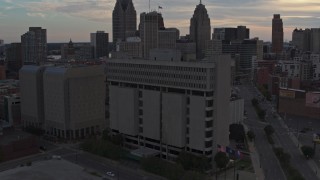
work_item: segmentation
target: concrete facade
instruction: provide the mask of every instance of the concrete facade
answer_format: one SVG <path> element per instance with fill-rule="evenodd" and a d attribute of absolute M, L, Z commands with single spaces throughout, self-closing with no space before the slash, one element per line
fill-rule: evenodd
<path fill-rule="evenodd" d="M 95 134 L 96 132 L 100 132 L 106 127 L 105 116 L 105 76 L 101 66 L 90 66 L 88 67 L 50 67 L 46 69 L 43 76 L 43 80 L 45 116 L 45 129 L 48 134 L 65 138 L 77 138 L 85 136 L 89 134 Z"/>
<path fill-rule="evenodd" d="M 43 75 L 45 67 L 34 66 L 26 65 L 28 66 L 23 66 L 19 73 L 20 78 L 21 104 L 21 117 L 24 127 L 29 126 L 33 126 L 37 127 L 44 128 L 44 108 L 43 85 Z"/>
<path fill-rule="evenodd" d="M 229 107 L 230 91 L 225 91 L 230 88 L 230 67 L 231 61 L 230 56 L 225 55 L 210 57 L 208 61 L 192 62 L 147 60 L 113 59 L 106 60 L 107 74 L 109 87 L 110 105 L 110 127 L 113 133 L 124 135 L 126 147 L 134 148 L 147 147 L 160 152 L 162 158 L 171 160 L 175 158 L 181 150 L 185 150 L 197 154 L 205 155 L 211 158 L 216 151 L 216 144 L 229 145 Z"/>

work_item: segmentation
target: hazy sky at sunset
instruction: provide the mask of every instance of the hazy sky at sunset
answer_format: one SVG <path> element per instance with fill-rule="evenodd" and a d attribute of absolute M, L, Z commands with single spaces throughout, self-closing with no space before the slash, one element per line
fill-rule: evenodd
<path fill-rule="evenodd" d="M 112 12 L 116 0 L 18 0 L 0 0 L 0 39 L 4 39 L 5 43 L 16 42 L 20 42 L 20 36 L 27 31 L 29 26 L 40 26 L 47 29 L 48 42 L 67 42 L 71 37 L 75 42 L 84 41 L 89 41 L 89 33 L 99 30 L 103 30 L 109 33 L 109 39 L 112 39 Z M 285 34 L 285 40 L 291 40 L 291 32 L 295 27 L 302 28 L 320 27 L 320 0 L 202 0 L 208 11 L 211 21 L 212 28 L 217 27 L 234 27 L 238 25 L 245 25 L 250 28 L 251 32 L 250 37 L 258 37 L 267 41 L 271 39 L 271 22 L 273 14 L 280 13 L 284 22 Z M 151 0 L 151 9 L 156 10 L 159 5 L 163 7 L 161 11 L 163 15 L 166 27 L 176 27 L 180 29 L 181 35 L 189 33 L 189 29 L 190 19 L 196 6 L 200 2 L 196 0 Z M 148 0 L 133 0 L 137 13 L 137 17 L 142 12 L 148 11 Z"/>

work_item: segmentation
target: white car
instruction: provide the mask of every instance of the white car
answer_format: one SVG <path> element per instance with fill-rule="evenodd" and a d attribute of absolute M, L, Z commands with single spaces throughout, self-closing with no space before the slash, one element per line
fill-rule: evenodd
<path fill-rule="evenodd" d="M 112 177 L 116 176 L 115 175 L 113 172 L 109 171 L 105 174 Z"/>

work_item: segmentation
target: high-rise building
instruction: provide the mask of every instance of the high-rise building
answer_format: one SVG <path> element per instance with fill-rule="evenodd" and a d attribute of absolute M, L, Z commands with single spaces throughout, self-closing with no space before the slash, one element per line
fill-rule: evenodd
<path fill-rule="evenodd" d="M 6 53 L 7 65 L 8 69 L 14 71 L 18 72 L 21 68 L 22 66 L 22 54 L 21 43 L 11 43 L 6 49 Z"/>
<path fill-rule="evenodd" d="M 214 28 L 214 32 L 212 36 L 213 38 L 214 39 L 219 40 L 223 40 L 232 41 L 237 40 L 241 41 L 245 39 L 249 39 L 250 37 L 250 30 L 244 26 L 239 26 L 236 28 Z"/>
<path fill-rule="evenodd" d="M 179 38 L 179 30 L 175 28 L 167 28 L 169 29 L 159 30 L 158 33 L 158 39 L 159 45 L 158 43 L 158 48 L 169 49 L 176 49 L 176 42 Z"/>
<path fill-rule="evenodd" d="M 165 60 L 151 60 L 108 59 L 106 64 L 110 99 L 110 129 L 115 134 L 123 134 L 126 147 L 139 148 L 147 148 L 151 149 L 165 159 L 172 160 L 176 158 L 180 151 L 186 151 L 212 158 L 216 152 L 217 144 L 225 146 L 229 144 L 229 114 L 230 86 L 230 70 L 231 60 L 229 55 L 222 55 L 218 56 L 210 57 L 209 61 L 200 61 L 186 62 Z M 127 72 L 131 72 L 129 76 Z"/>
<path fill-rule="evenodd" d="M 0 57 L 3 56 L 5 51 L 4 40 L 0 39 Z"/>
<path fill-rule="evenodd" d="M 210 19 L 204 4 L 203 6 L 200 0 L 200 4 L 196 6 L 193 16 L 190 21 L 190 39 L 196 42 L 196 51 L 197 59 L 203 59 L 205 55 L 206 41 L 210 40 L 211 36 L 211 30 Z"/>
<path fill-rule="evenodd" d="M 320 53 L 320 28 L 311 28 L 311 32 L 310 35 L 311 33 L 310 44 L 310 51 L 313 53 Z"/>
<path fill-rule="evenodd" d="M 132 0 L 116 0 L 116 3 L 114 8 L 112 17 L 113 27 L 113 43 L 115 44 L 118 40 L 123 41 L 126 39 L 126 34 L 131 34 L 131 33 L 136 31 L 137 27 L 137 18 L 136 11 L 133 4 Z"/>
<path fill-rule="evenodd" d="M 103 31 L 97 31 L 96 33 L 92 33 L 90 34 L 91 44 L 93 46 L 94 50 L 94 58 L 97 59 L 98 59 L 102 57 L 107 57 L 108 59 L 109 53 L 108 47 L 109 45 L 109 40 L 108 33 L 106 33 Z"/>
<path fill-rule="evenodd" d="M 300 29 L 300 30 L 296 28 L 292 33 L 292 44 L 298 49 L 303 50 L 304 42 L 304 36 L 305 38 L 304 30 Z"/>
<path fill-rule="evenodd" d="M 151 49 L 158 48 L 158 44 L 159 42 L 158 40 L 159 22 L 163 21 L 162 15 L 160 13 L 153 11 L 154 12 L 146 13 L 145 12 L 140 14 L 140 26 L 139 24 L 140 36 L 142 41 L 143 47 L 143 53 L 145 58 L 149 58 L 149 54 Z"/>
<path fill-rule="evenodd" d="M 26 64 L 42 64 L 46 61 L 47 57 L 47 33 L 46 29 L 42 29 L 41 27 L 30 27 L 28 32 L 22 35 L 21 38 L 22 55 L 23 63 Z"/>
<path fill-rule="evenodd" d="M 75 49 L 72 41 L 71 38 L 68 44 L 63 44 L 61 47 L 61 59 L 64 60 L 73 60 L 77 59 L 75 57 Z"/>
<path fill-rule="evenodd" d="M 280 14 L 274 14 L 274 16 L 272 22 L 272 52 L 277 54 L 281 54 L 283 49 L 283 37 L 284 39 L 283 24 L 281 17 L 280 19 Z"/>

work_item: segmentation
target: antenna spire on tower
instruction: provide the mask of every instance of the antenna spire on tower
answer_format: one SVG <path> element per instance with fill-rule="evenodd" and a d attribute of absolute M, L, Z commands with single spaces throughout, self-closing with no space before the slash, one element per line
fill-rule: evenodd
<path fill-rule="evenodd" d="M 200 0 L 200 4 L 202 4 L 202 0 Z"/>

